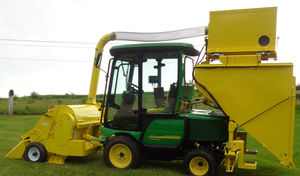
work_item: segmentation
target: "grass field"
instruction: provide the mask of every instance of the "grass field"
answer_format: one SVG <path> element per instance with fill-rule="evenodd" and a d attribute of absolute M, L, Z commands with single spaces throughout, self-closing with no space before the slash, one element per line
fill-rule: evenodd
<path fill-rule="evenodd" d="M 9 175 L 35 176 L 36 175 L 68 175 L 72 176 L 83 175 L 102 175 L 109 176 L 124 175 L 137 176 L 142 175 L 146 176 L 151 175 L 158 175 L 166 176 L 173 175 L 184 175 L 184 170 L 182 161 L 174 161 L 170 162 L 160 161 L 144 161 L 141 167 L 135 170 L 121 170 L 108 168 L 106 167 L 102 158 L 102 152 L 82 158 L 68 158 L 65 165 L 59 165 L 44 163 L 32 163 L 20 160 L 7 159 L 3 157 L 19 142 L 19 138 L 23 133 L 32 128 L 35 123 L 41 116 L 18 116 L 12 117 L 4 116 L 0 116 L 0 176 Z M 281 166 L 278 160 L 252 138 L 250 137 L 248 141 L 248 149 L 256 149 L 259 151 L 257 156 L 249 156 L 248 160 L 258 161 L 258 170 L 245 170 L 237 169 L 232 173 L 229 174 L 224 172 L 224 167 L 220 166 L 217 172 L 218 176 L 230 175 L 235 176 L 240 175 L 244 176 L 248 175 L 255 176 L 300 176 L 300 111 L 298 108 L 296 111 L 295 130 L 294 161 L 297 167 L 296 169 L 289 169 Z"/>
<path fill-rule="evenodd" d="M 58 95 L 42 95 L 30 96 L 18 97 L 14 97 L 14 101 L 13 106 L 14 115 L 39 115 L 43 114 L 53 105 L 73 105 L 84 104 L 87 100 L 88 95 L 77 95 L 70 93 L 72 94 Z M 8 98 L 0 98 L 0 115 L 7 115 L 8 113 Z M 156 104 L 154 102 L 153 93 L 145 92 L 143 95 L 143 104 L 152 105 Z M 213 108 L 202 106 L 204 105 L 200 104 L 193 107 L 196 108 L 207 109 L 211 109 Z M 116 96 L 116 102 L 122 103 L 122 95 L 120 94 Z M 195 99 L 199 98 L 203 95 L 200 92 L 196 91 L 194 98 Z M 97 98 L 97 102 L 98 102 L 103 99 L 103 95 L 98 95 Z M 137 107 L 137 102 L 136 100 L 135 106 Z M 167 91 L 165 96 L 167 96 L 168 92 Z"/>
<path fill-rule="evenodd" d="M 39 95 L 35 97 L 28 96 L 20 97 L 15 97 L 13 106 L 14 108 L 14 114 L 17 115 L 39 115 L 43 114 L 48 110 L 50 106 L 55 105 L 59 105 L 63 104 L 68 105 L 81 104 L 85 104 L 85 103 L 87 99 L 87 95 L 81 95 L 68 94 L 64 95 Z M 0 98 L 0 115 L 7 115 L 8 113 L 8 98 Z M 99 101 L 102 96 L 98 96 L 96 101 Z"/>

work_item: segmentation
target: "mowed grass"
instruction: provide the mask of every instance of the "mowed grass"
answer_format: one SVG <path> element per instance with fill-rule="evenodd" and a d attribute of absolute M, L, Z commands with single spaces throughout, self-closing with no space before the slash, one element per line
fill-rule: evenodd
<path fill-rule="evenodd" d="M 16 116 L 12 117 L 4 116 L 0 116 L 0 176 L 9 175 L 35 176 L 44 175 L 67 175 L 73 176 L 82 175 L 95 175 L 116 176 L 120 175 L 137 176 L 143 175 L 144 176 L 152 175 L 157 176 L 185 175 L 182 161 L 173 161 L 169 162 L 165 161 L 144 161 L 139 169 L 131 170 L 123 170 L 108 168 L 105 165 L 102 156 L 102 151 L 84 158 L 77 157 L 67 158 L 65 165 L 59 165 L 44 163 L 31 163 L 24 160 L 5 159 L 4 156 L 19 142 L 19 138 L 23 133 L 32 128 L 40 116 Z M 232 175 L 233 176 L 244 176 L 248 175 L 255 176 L 300 176 L 300 170 L 300 110 L 296 110 L 294 154 L 294 161 L 296 165 L 296 169 L 289 169 L 281 166 L 278 160 L 251 137 L 248 140 L 248 149 L 256 149 L 259 151 L 257 156 L 250 156 L 246 158 L 250 160 L 259 162 L 257 170 L 249 170 L 235 169 L 234 173 L 225 173 L 223 166 L 220 166 L 217 171 L 218 176 Z"/>

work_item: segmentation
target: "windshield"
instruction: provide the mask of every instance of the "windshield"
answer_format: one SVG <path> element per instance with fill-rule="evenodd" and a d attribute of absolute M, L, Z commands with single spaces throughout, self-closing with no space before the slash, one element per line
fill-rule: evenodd
<path fill-rule="evenodd" d="M 116 57 L 112 69 L 112 73 L 110 89 L 108 95 L 108 110 L 107 119 L 111 128 L 129 130 L 136 130 L 138 127 L 138 123 L 141 113 L 153 114 L 157 113 L 172 114 L 175 103 L 177 94 L 178 68 L 178 52 L 149 52 L 141 54 L 142 53 L 126 54 Z"/>

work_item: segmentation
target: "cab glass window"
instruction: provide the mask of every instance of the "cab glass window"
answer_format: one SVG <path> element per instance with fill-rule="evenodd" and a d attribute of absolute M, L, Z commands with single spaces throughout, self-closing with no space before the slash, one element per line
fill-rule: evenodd
<path fill-rule="evenodd" d="M 163 113 L 172 113 L 174 108 L 175 103 L 177 94 L 178 67 L 178 52 L 154 52 L 152 53 L 148 53 L 144 54 L 143 61 L 143 94 L 142 101 L 143 108 L 148 114 Z"/>

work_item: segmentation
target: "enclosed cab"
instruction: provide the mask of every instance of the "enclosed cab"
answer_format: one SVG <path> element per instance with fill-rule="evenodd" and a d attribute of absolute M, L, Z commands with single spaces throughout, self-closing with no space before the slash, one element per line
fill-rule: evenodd
<path fill-rule="evenodd" d="M 209 154 L 212 158 L 217 157 L 219 161 L 222 160 L 222 148 L 228 137 L 228 119 L 221 111 L 203 110 L 193 110 L 189 104 L 192 100 L 195 89 L 192 76 L 195 57 L 200 54 L 191 44 L 181 43 L 153 43 L 151 44 L 140 44 L 117 46 L 111 48 L 110 52 L 113 57 L 110 61 L 111 71 L 109 84 L 107 88 L 106 102 L 104 118 L 104 126 L 101 131 L 107 138 L 112 139 L 105 144 L 104 157 L 107 165 L 119 168 L 136 167 L 133 163 L 140 163 L 138 162 L 129 162 L 125 166 L 123 162 L 129 155 L 132 160 L 139 160 L 140 156 L 133 157 L 136 155 L 142 155 L 147 158 L 164 160 L 183 159 L 186 154 L 201 145 L 203 150 Z M 128 141 L 141 152 L 131 153 L 126 147 L 130 148 Z M 126 156 L 124 150 L 128 152 Z"/>

